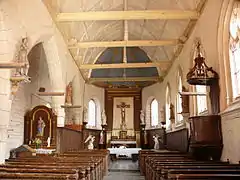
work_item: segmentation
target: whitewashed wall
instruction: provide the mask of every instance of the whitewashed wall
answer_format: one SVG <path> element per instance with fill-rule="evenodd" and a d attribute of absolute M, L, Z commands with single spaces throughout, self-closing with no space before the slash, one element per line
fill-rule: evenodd
<path fill-rule="evenodd" d="M 27 36 L 29 39 L 29 50 L 37 43 L 42 42 L 45 54 L 49 72 L 49 80 L 53 91 L 65 91 L 65 88 L 69 81 L 74 80 L 74 94 L 73 92 L 74 100 L 74 104 L 79 105 L 83 105 L 83 100 L 84 82 L 76 66 L 60 33 L 53 22 L 47 10 L 41 1 L 37 0 L 9 0 L 7 1 L 0 1 L 0 5 L 1 9 L 0 14 L 0 44 L 1 48 L 0 53 L 0 62 L 9 62 L 13 59 L 16 45 L 21 39 L 23 37 Z M 20 144 L 20 140 L 12 143 L 8 137 L 7 129 L 13 129 L 13 121 L 10 125 L 10 120 L 14 119 L 14 123 L 19 123 L 23 111 L 29 104 L 25 101 L 20 109 L 16 110 L 17 108 L 18 101 L 26 100 L 30 98 L 28 93 L 25 89 L 25 87 L 21 87 L 15 100 L 10 97 L 10 83 L 9 79 L 10 75 L 9 70 L 4 70 L 0 69 L 0 96 L 2 101 L 0 109 L 1 116 L 3 120 L 0 123 L 0 163 L 4 161 L 5 157 L 8 157 L 7 145 L 9 141 L 11 148 L 16 147 Z M 64 111 L 61 107 L 64 103 L 65 97 L 52 97 L 52 103 L 53 107 L 57 113 L 58 117 L 58 126 L 64 126 L 64 119 L 65 115 Z M 103 97 L 103 90 L 89 87 L 87 92 L 101 91 L 100 96 Z M 24 130 L 12 130 L 20 134 Z M 99 98 L 102 104 L 103 98 Z M 11 104 L 15 108 L 11 110 Z M 16 111 L 21 111 L 19 115 Z M 79 118 L 79 123 L 82 121 Z"/>
<path fill-rule="evenodd" d="M 226 160 L 228 159 L 233 163 L 237 163 L 240 159 L 239 151 L 240 145 L 239 127 L 240 127 L 239 120 L 240 122 L 240 101 L 236 101 L 232 103 L 227 104 L 227 98 L 229 98 L 226 93 L 226 86 L 230 86 L 226 82 L 226 72 L 223 71 L 224 63 L 223 59 L 228 57 L 228 35 L 229 17 L 231 13 L 231 7 L 233 4 L 234 0 L 212 0 L 208 1 L 202 15 L 198 21 L 188 41 L 187 41 L 183 50 L 178 59 L 177 58 L 163 82 L 164 83 L 159 83 L 143 89 L 143 108 L 145 108 L 148 97 L 155 96 L 161 102 L 165 102 L 165 92 L 167 83 L 171 84 L 170 85 L 171 91 L 171 102 L 176 105 L 177 81 L 177 68 L 180 66 L 183 70 L 183 84 L 187 87 L 186 79 L 186 75 L 188 71 L 192 66 L 192 62 L 191 56 L 193 48 L 194 39 L 200 36 L 206 55 L 206 62 L 208 66 L 213 67 L 214 70 L 219 73 L 220 77 L 220 91 L 221 95 L 220 98 L 221 108 L 222 126 L 223 142 L 224 146 L 222 156 L 222 160 Z M 192 104 L 189 105 L 192 107 Z"/>

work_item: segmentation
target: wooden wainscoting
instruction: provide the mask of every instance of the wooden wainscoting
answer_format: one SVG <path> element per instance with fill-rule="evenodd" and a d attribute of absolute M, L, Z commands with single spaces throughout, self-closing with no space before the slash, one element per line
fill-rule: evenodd
<path fill-rule="evenodd" d="M 174 150 L 182 152 L 187 152 L 188 150 L 189 139 L 188 138 L 188 129 L 186 128 L 176 131 L 172 132 L 170 132 L 166 134 L 166 143 L 167 149 L 172 150 Z"/>
<path fill-rule="evenodd" d="M 82 133 L 83 132 L 72 129 L 71 129 L 64 127 L 58 127 L 57 130 L 57 151 L 61 153 L 68 151 L 74 150 L 75 151 L 82 149 L 83 149 L 83 138 Z"/>

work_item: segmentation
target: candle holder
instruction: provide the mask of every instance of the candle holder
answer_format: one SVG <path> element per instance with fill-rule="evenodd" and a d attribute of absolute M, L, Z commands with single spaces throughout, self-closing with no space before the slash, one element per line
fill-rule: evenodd
<path fill-rule="evenodd" d="M 87 126 L 88 122 L 84 121 L 83 122 L 83 129 L 87 129 Z"/>
<path fill-rule="evenodd" d="M 102 124 L 101 126 L 103 131 L 106 131 L 107 124 Z"/>

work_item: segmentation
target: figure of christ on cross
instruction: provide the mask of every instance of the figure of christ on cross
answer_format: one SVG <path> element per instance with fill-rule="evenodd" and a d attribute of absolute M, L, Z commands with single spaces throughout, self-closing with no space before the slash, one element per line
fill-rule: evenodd
<path fill-rule="evenodd" d="M 121 104 L 116 106 L 118 107 L 116 108 L 120 108 L 121 112 L 121 122 L 122 120 L 121 125 L 121 130 L 126 130 L 127 129 L 125 119 L 126 113 L 125 108 L 130 108 L 130 105 L 127 105 L 125 102 L 121 102 Z"/>

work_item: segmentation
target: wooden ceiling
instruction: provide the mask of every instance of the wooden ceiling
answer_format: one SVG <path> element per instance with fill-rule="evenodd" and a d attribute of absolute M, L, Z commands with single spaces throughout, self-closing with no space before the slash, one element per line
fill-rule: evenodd
<path fill-rule="evenodd" d="M 182 51 L 183 47 L 202 12 L 202 10 L 207 0 L 116 0 L 43 0 L 65 40 L 70 52 L 80 71 L 83 77 L 86 81 L 91 83 L 95 82 L 114 81 L 146 81 L 157 82 L 162 81 L 174 61 Z M 159 77 L 130 77 L 124 79 L 124 77 L 102 78 L 90 78 L 92 69 L 135 68 L 148 68 L 150 67 L 156 67 L 158 71 Z M 106 49 L 112 47 L 124 47 L 122 63 L 107 64 L 95 64 L 100 56 Z M 139 47 L 146 52 L 151 62 L 145 63 L 135 62 L 137 63 L 127 63 L 126 52 L 127 47 Z"/>

